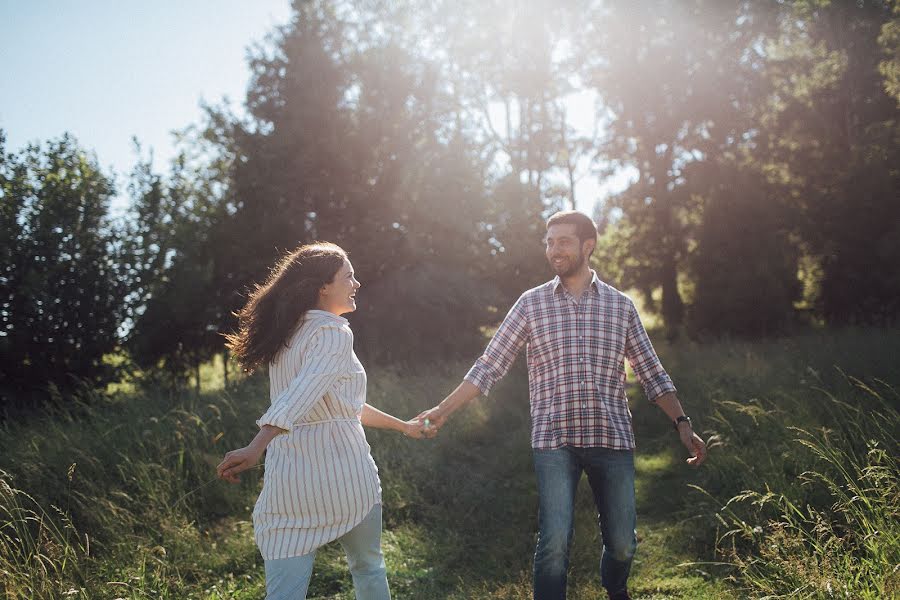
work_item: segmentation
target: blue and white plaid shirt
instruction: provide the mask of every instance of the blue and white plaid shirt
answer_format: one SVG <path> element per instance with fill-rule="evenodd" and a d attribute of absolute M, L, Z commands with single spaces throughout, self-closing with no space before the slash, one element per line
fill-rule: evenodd
<path fill-rule="evenodd" d="M 527 345 L 527 360 L 532 427 L 532 447 L 538 449 L 555 449 L 564 445 L 618 449 L 634 449 L 634 438 L 631 415 L 625 392 L 626 375 L 624 361 L 626 356 L 651 402 L 664 393 L 676 391 L 672 381 L 661 365 L 631 299 L 600 280 L 593 270 L 591 285 L 576 302 L 558 278 L 523 293 L 511 309 L 481 356 L 464 377 L 487 396 L 496 382 L 506 374 L 522 347 Z"/>

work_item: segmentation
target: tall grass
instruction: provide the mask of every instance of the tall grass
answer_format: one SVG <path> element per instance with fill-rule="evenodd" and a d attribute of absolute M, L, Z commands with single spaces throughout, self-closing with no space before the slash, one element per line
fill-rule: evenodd
<path fill-rule="evenodd" d="M 782 425 L 786 435 L 791 435 L 797 450 L 810 455 L 809 468 L 801 473 L 794 484 L 781 489 L 748 490 L 731 498 L 717 516 L 726 530 L 719 540 L 724 555 L 737 567 L 736 580 L 757 597 L 775 598 L 794 597 L 881 599 L 900 596 L 900 468 L 897 439 L 900 414 L 882 395 L 884 391 L 896 402 L 897 392 L 883 384 L 881 392 L 856 380 L 857 387 L 875 401 L 853 405 L 826 394 L 834 425 L 813 430 Z"/>
<path fill-rule="evenodd" d="M 79 584 L 84 580 L 83 563 L 90 553 L 90 538 L 77 533 L 66 513 L 54 506 L 49 514 L 37 501 L 26 493 L 12 487 L 10 474 L 0 470 L 0 574 L 4 575 L 0 583 L 0 593 L 7 598 L 29 598 L 60 597 L 77 592 Z"/>
<path fill-rule="evenodd" d="M 713 403 L 711 414 L 716 430 L 714 441 L 722 455 L 704 486 L 693 486 L 709 500 L 720 527 L 716 542 L 721 558 L 734 567 L 731 577 L 744 593 L 754 598 L 847 598 L 874 599 L 900 597 L 900 446 L 897 439 L 900 432 L 900 395 L 892 386 L 876 378 L 857 379 L 834 367 L 827 375 L 808 365 L 803 371 L 804 381 L 792 392 L 769 387 L 770 398 L 758 397 L 741 402 L 723 398 Z"/>
<path fill-rule="evenodd" d="M 231 391 L 216 393 L 215 399 L 186 392 L 176 395 L 146 393 L 108 397 L 98 395 L 69 410 L 39 415 L 30 423 L 4 426 L 2 452 L 5 470 L 0 473 L 0 597 L 19 600 L 68 597 L 187 598 L 194 582 L 204 580 L 213 566 L 235 557 L 217 558 L 204 538 L 205 528 L 222 516 L 246 507 L 247 491 L 216 484 L 213 468 L 226 447 L 237 446 L 247 428 L 242 427 L 259 406 L 242 406 L 232 395 L 263 398 L 263 390 L 258 381 L 248 381 Z M 258 482 L 258 474 L 252 472 L 244 485 L 252 487 Z"/>
<path fill-rule="evenodd" d="M 639 549 L 633 585 L 640 598 L 727 598 L 716 569 L 729 569 L 736 597 L 889 597 L 897 594 L 898 534 L 898 395 L 885 381 L 900 382 L 900 336 L 896 332 L 848 331 L 751 344 L 732 342 L 658 348 L 683 401 L 702 433 L 711 438 L 711 460 L 698 471 L 684 467 L 682 452 L 660 412 L 631 391 L 638 450 Z M 214 480 L 214 467 L 225 450 L 245 444 L 253 434 L 253 422 L 269 400 L 264 379 L 254 378 L 201 393 L 147 389 L 88 398 L 80 405 L 0 428 L 0 596 L 8 600 L 67 598 L 242 600 L 263 597 L 262 565 L 252 539 L 249 514 L 260 485 L 260 470 L 249 473 L 239 487 Z M 415 599 L 528 598 L 537 502 L 530 456 L 528 402 L 523 369 L 517 368 L 488 398 L 459 413 L 436 440 L 418 441 L 380 430 L 367 432 L 381 475 L 386 510 L 384 544 L 394 597 Z M 369 402 L 400 416 L 411 416 L 439 401 L 467 370 L 467 359 L 402 374 L 370 367 Z M 570 576 L 572 599 L 600 596 L 596 516 L 584 485 L 577 501 L 577 521 Z M 339 547 L 330 546 L 320 552 L 309 598 L 352 598 L 352 585 Z M 837 363 L 861 378 L 855 381 L 832 367 Z"/>

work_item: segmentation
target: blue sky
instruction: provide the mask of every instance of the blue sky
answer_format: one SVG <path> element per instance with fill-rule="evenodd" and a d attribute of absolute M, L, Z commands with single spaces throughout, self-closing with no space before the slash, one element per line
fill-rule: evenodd
<path fill-rule="evenodd" d="M 175 151 L 171 132 L 201 121 L 200 99 L 216 105 L 227 95 L 235 109 L 241 109 L 249 76 L 245 52 L 252 43 L 261 41 L 276 26 L 290 21 L 290 0 L 158 0 L 151 2 L 100 0 L 0 0 L 0 57 L 2 72 L 0 83 L 0 126 L 7 134 L 7 151 L 18 151 L 28 143 L 59 137 L 65 132 L 75 134 L 82 146 L 95 151 L 101 166 L 125 176 L 136 162 L 131 137 L 136 136 L 145 148 L 153 147 L 156 170 L 164 170 Z"/>

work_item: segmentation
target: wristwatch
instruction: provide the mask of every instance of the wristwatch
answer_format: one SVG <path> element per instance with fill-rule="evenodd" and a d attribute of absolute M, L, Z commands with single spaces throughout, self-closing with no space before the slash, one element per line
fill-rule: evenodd
<path fill-rule="evenodd" d="M 685 415 L 681 415 L 674 420 L 673 425 L 677 432 L 678 428 L 678 425 L 682 422 L 687 422 L 690 426 L 691 424 L 691 418 Z"/>

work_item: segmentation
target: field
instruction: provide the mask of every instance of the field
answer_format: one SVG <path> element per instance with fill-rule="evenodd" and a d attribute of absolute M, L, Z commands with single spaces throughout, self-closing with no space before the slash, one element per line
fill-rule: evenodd
<path fill-rule="evenodd" d="M 854 330 L 814 333 L 760 343 L 658 344 L 658 350 L 698 431 L 710 441 L 710 459 L 701 469 L 691 469 L 664 414 L 646 401 L 637 386 L 630 392 L 637 442 L 638 551 L 631 580 L 633 595 L 644 600 L 785 597 L 886 598 L 900 594 L 900 487 L 898 481 L 900 331 Z M 0 595 L 6 599 L 85 598 L 255 599 L 263 596 L 262 564 L 252 540 L 250 512 L 260 484 L 260 470 L 250 473 L 238 487 L 215 480 L 213 469 L 223 453 L 253 437 L 253 421 L 267 403 L 267 385 L 260 377 L 241 380 L 224 389 L 212 365 L 204 371 L 202 391 L 156 392 L 146 385 L 107 394 L 88 394 L 80 405 L 3 427 L 0 451 Z M 458 414 L 435 440 L 415 441 L 390 432 L 368 431 L 385 490 L 385 550 L 395 599 L 529 599 L 537 501 L 530 454 L 526 378 L 521 362 L 491 395 Z M 370 368 L 369 402 L 400 416 L 411 416 L 439 401 L 457 383 L 469 364 L 469 358 L 406 373 Z M 598 528 L 585 481 L 581 482 L 569 598 L 600 598 Z M 351 599 L 352 586 L 339 546 L 319 553 L 309 597 Z"/>

